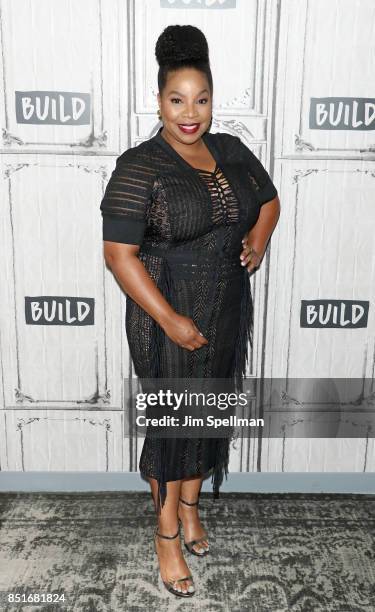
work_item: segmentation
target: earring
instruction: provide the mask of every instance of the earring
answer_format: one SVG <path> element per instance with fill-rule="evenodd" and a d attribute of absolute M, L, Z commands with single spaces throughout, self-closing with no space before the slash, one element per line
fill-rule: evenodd
<path fill-rule="evenodd" d="M 162 120 L 160 109 L 158 109 L 157 113 L 159 120 Z"/>

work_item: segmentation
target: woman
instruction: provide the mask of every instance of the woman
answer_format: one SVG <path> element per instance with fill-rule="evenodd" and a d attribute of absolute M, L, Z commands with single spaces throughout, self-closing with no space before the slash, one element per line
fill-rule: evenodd
<path fill-rule="evenodd" d="M 126 328 L 129 347 L 136 374 L 141 378 L 220 378 L 235 381 L 235 389 L 240 389 L 246 366 L 248 343 L 252 344 L 252 303 L 248 273 L 260 263 L 279 214 L 277 191 L 264 167 L 239 138 L 225 133 L 210 134 L 213 88 L 206 37 L 197 27 L 173 25 L 166 28 L 159 37 L 155 51 L 158 64 L 158 104 L 162 126 L 155 136 L 124 152 L 118 158 L 101 203 L 105 260 L 127 295 Z M 203 477 L 211 472 L 215 497 L 228 469 L 229 442 L 227 438 L 156 438 L 146 435 L 140 460 L 140 472 L 149 479 L 157 517 L 155 544 L 162 579 L 166 588 L 175 595 L 189 597 L 195 592 L 193 581 L 180 546 L 178 525 L 183 524 L 185 545 L 188 551 L 200 557 L 209 553 L 208 537 L 199 519 L 198 500 Z"/>

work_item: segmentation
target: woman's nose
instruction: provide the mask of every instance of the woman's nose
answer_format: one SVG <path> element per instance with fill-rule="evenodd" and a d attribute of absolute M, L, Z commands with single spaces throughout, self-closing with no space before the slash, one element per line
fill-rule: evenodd
<path fill-rule="evenodd" d="M 187 105 L 184 115 L 187 117 L 193 117 L 197 116 L 197 110 L 194 104 L 191 105 Z"/>

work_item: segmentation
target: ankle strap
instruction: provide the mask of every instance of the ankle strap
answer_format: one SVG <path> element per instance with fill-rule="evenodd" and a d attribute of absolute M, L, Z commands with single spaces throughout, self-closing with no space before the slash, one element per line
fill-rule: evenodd
<path fill-rule="evenodd" d="M 180 497 L 179 500 L 183 503 L 189 506 L 194 506 L 199 504 L 199 499 L 195 502 L 188 502 L 184 500 Z"/>
<path fill-rule="evenodd" d="M 158 528 L 156 528 L 155 532 L 155 536 L 156 535 L 162 538 L 169 539 L 175 539 L 179 534 L 179 528 L 177 532 L 174 536 L 169 536 L 161 534 L 158 532 Z"/>

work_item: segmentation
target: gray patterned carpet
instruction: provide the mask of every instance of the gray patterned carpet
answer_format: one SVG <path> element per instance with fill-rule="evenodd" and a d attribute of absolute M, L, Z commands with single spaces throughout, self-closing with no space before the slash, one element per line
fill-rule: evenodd
<path fill-rule="evenodd" d="M 196 595 L 188 600 L 174 597 L 165 590 L 159 577 L 157 560 L 153 545 L 154 513 L 150 493 L 105 492 L 101 493 L 35 494 L 0 494 L 0 587 L 3 599 L 0 609 L 7 612 L 23 610 L 30 612 L 65 610 L 72 612 L 200 611 L 209 612 L 334 612 L 375 612 L 375 496 L 366 495 L 248 494 L 222 493 L 219 500 L 214 501 L 209 493 L 202 493 L 200 503 L 202 522 L 210 537 L 210 555 L 201 560 L 186 553 L 186 558 L 195 580 Z M 6 592 L 23 592 L 27 589 L 33 593 L 64 592 L 66 604 L 11 604 L 6 601 Z"/>

